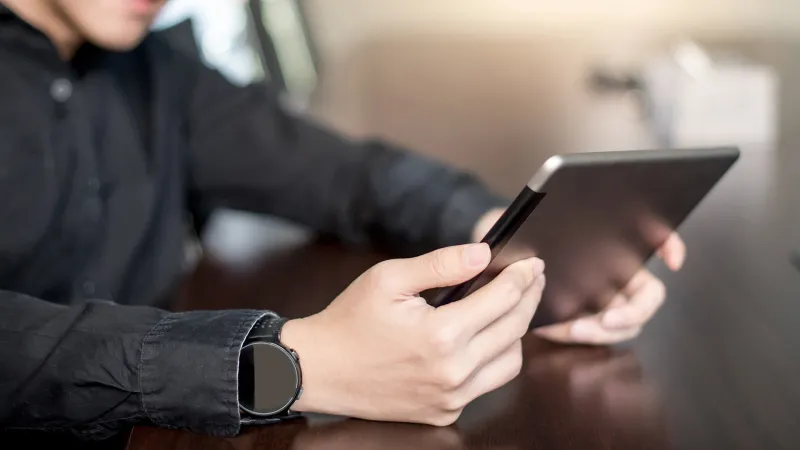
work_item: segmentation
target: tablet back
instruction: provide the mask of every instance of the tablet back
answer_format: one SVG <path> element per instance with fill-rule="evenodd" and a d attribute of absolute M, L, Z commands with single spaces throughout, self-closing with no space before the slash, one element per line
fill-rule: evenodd
<path fill-rule="evenodd" d="M 460 299 L 486 284 L 511 263 L 534 256 L 545 260 L 547 282 L 542 301 L 532 323 L 533 327 L 564 321 L 602 309 L 679 226 L 728 170 L 739 157 L 737 148 L 714 148 L 710 149 L 656 150 L 570 154 L 551 158 L 531 180 L 505 214 L 484 239 L 492 248 L 493 259 L 487 270 L 469 282 L 439 291 L 431 302 L 435 307 Z"/>

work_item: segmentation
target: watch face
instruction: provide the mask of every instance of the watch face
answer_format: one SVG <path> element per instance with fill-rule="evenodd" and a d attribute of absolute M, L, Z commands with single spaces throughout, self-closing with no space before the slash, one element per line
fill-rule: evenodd
<path fill-rule="evenodd" d="M 246 346 L 242 350 L 240 362 L 241 372 L 239 378 L 239 394 L 241 407 L 251 413 L 263 415 L 274 415 L 289 407 L 296 395 L 299 387 L 299 374 L 294 360 L 287 350 L 276 344 L 264 342 L 257 342 Z M 246 369 L 252 366 L 252 371 Z"/>

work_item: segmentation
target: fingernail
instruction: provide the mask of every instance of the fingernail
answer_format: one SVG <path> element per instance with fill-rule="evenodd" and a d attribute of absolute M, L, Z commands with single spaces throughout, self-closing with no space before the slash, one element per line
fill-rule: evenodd
<path fill-rule="evenodd" d="M 625 314 L 621 311 L 617 310 L 608 310 L 603 316 L 602 321 L 604 326 L 611 328 L 618 328 L 626 326 L 626 322 L 627 322 Z"/>
<path fill-rule="evenodd" d="M 467 247 L 463 253 L 463 258 L 466 265 L 470 267 L 476 267 L 485 265 L 490 258 L 490 252 L 488 246 L 485 244 L 475 244 Z"/>
<path fill-rule="evenodd" d="M 574 339 L 579 341 L 590 340 L 594 336 L 596 327 L 591 323 L 586 320 L 577 320 L 573 325 L 571 329 L 571 334 Z"/>

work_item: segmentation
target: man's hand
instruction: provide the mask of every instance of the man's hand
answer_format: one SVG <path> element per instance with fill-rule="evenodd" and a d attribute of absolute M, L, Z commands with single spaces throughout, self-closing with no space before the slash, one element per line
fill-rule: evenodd
<path fill-rule="evenodd" d="M 375 420 L 417 422 L 438 425 L 453 424 L 467 404 L 477 397 L 504 385 L 518 375 L 522 364 L 521 341 L 538 305 L 544 285 L 543 262 L 535 258 L 512 264 L 494 280 L 463 300 L 438 308 L 431 307 L 418 294 L 424 290 L 458 284 L 470 279 L 486 268 L 490 260 L 490 251 L 485 243 L 443 249 L 415 258 L 386 261 L 374 266 L 356 280 L 322 312 L 308 318 L 286 322 L 282 332 L 282 342 L 297 351 L 303 372 L 304 392 L 292 408 L 298 411 L 318 412 Z"/>
<path fill-rule="evenodd" d="M 565 343 L 598 344 L 612 344 L 628 340 L 638 336 L 642 328 L 653 316 L 663 303 L 666 297 L 665 285 L 648 271 L 643 269 L 630 282 L 612 301 L 606 309 L 597 314 L 572 321 L 536 329 L 535 334 L 550 340 Z M 657 253 L 672 271 L 678 271 L 685 261 L 686 246 L 677 234 L 673 234 Z M 504 210 L 496 209 L 484 215 L 475 226 L 473 240 L 480 241 L 502 214 Z"/>

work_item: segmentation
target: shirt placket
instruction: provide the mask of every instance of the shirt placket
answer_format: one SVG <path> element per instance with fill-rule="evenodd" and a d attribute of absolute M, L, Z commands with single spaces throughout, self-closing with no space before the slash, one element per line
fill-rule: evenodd
<path fill-rule="evenodd" d="M 72 134 L 75 139 L 63 140 L 74 146 L 75 161 L 76 165 L 71 187 L 74 197 L 71 202 L 76 207 L 70 221 L 70 235 L 76 237 L 72 247 L 83 253 L 95 251 L 98 234 L 101 230 L 104 213 L 104 205 L 98 168 L 96 147 L 98 143 L 95 121 L 91 120 L 91 94 L 81 89 L 78 81 L 74 76 L 64 75 L 55 78 L 51 83 L 50 94 L 56 105 L 60 126 L 66 135 Z M 90 266 L 85 266 L 73 281 L 73 298 L 109 298 L 94 277 Z M 93 260 L 85 254 L 78 258 L 85 261 Z"/>

